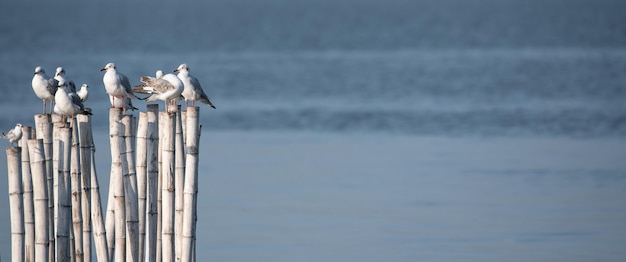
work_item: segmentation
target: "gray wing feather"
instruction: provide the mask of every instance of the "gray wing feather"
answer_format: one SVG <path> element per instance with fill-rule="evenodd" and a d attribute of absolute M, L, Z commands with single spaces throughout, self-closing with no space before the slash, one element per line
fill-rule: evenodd
<path fill-rule="evenodd" d="M 196 90 L 195 90 L 199 97 L 200 98 L 196 100 L 211 106 L 212 108 L 216 108 L 215 107 L 211 102 L 208 97 L 203 90 L 198 80 L 194 77 L 190 77 L 190 80 L 193 86 L 194 85 L 196 88 Z"/>
<path fill-rule="evenodd" d="M 125 89 L 125 91 L 128 95 L 129 97 L 133 98 L 137 98 L 133 93 L 132 87 L 129 80 L 126 76 L 122 74 L 119 74 L 118 73 L 120 82 Z"/>
<path fill-rule="evenodd" d="M 54 79 L 55 78 L 50 78 L 48 81 L 47 87 L 48 92 L 54 96 L 56 94 L 58 87 L 58 80 Z"/>

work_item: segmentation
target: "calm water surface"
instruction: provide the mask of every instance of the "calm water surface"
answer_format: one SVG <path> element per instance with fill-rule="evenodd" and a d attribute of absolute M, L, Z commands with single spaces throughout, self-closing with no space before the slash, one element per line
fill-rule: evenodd
<path fill-rule="evenodd" d="M 201 121 L 203 125 L 201 173 L 198 255 L 203 259 L 232 261 L 623 261 L 625 237 L 626 137 L 626 26 L 623 22 L 624 1 L 559 0 L 415 1 L 328 1 L 240 0 L 126 3 L 118 1 L 96 3 L 27 1 L 0 3 L 0 111 L 0 129 L 7 130 L 17 122 L 30 125 L 42 106 L 29 87 L 34 67 L 42 65 L 50 76 L 61 65 L 75 82 L 90 84 L 88 107 L 93 108 L 101 183 L 108 182 L 107 100 L 99 69 L 111 61 L 136 84 L 141 75 L 153 75 L 156 70 L 170 71 L 187 62 L 218 109 L 202 108 Z M 0 258 L 10 259 L 8 202 L 0 201 Z M 135 101 L 142 110 L 146 103 Z"/>

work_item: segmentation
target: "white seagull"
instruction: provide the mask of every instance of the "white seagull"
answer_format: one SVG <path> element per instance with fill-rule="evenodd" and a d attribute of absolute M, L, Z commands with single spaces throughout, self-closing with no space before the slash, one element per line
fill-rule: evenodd
<path fill-rule="evenodd" d="M 186 107 L 189 106 L 188 100 L 192 101 L 192 106 L 195 106 L 195 101 L 199 101 L 206 104 L 215 109 L 216 107 L 213 105 L 204 92 L 197 78 L 189 74 L 189 67 L 184 63 L 178 66 L 178 68 L 173 71 L 178 72 L 178 76 L 184 84 L 184 89 L 181 94 L 184 98 L 186 103 Z"/>
<path fill-rule="evenodd" d="M 126 97 L 131 98 L 137 98 L 134 94 L 128 78 L 124 75 L 116 71 L 116 67 L 114 63 L 109 63 L 99 71 L 106 71 L 103 77 L 103 81 L 106 91 L 109 95 L 113 97 L 112 107 L 117 104 L 114 100 L 119 99 L 123 101 Z"/>
<path fill-rule="evenodd" d="M 5 134 L 3 131 L 2 136 L 2 138 L 7 139 L 12 145 L 21 139 L 22 135 L 22 126 L 19 122 L 18 124 L 16 124 L 15 128 L 12 129 Z"/>
<path fill-rule="evenodd" d="M 163 100 L 167 111 L 168 102 L 171 106 L 175 104 L 177 99 L 180 95 L 183 90 L 183 84 L 181 80 L 176 75 L 172 74 L 166 74 L 162 76 L 157 78 L 149 76 L 142 76 L 141 79 L 142 84 L 135 86 L 134 92 L 146 94 L 151 95 L 142 99 L 149 102 L 157 100 Z M 157 77 L 159 74 L 157 70 Z"/>
<path fill-rule="evenodd" d="M 56 71 L 55 76 L 54 78 L 59 82 L 58 85 L 60 86 L 65 84 L 66 83 L 71 92 L 76 92 L 76 87 L 74 82 L 68 78 L 66 77 L 65 73 L 66 73 L 63 67 L 57 67 Z"/>
<path fill-rule="evenodd" d="M 47 77 L 44 70 L 41 66 L 37 66 L 35 69 L 31 84 L 34 92 L 38 98 L 42 99 L 43 103 L 43 113 L 46 114 L 46 109 L 47 101 L 50 101 L 50 113 L 52 113 L 52 109 L 54 101 L 54 96 L 57 90 L 58 82 L 56 79 Z"/>
<path fill-rule="evenodd" d="M 66 84 L 60 85 L 55 95 L 55 101 L 54 112 L 64 117 L 68 117 L 72 118 L 77 114 L 92 114 L 89 112 L 84 110 L 84 106 L 80 98 L 76 93 L 73 92 L 72 93 L 66 82 Z"/>
<path fill-rule="evenodd" d="M 80 98 L 82 102 L 85 102 L 88 98 L 88 88 L 89 88 L 87 84 L 83 83 L 81 87 L 76 93 Z"/>

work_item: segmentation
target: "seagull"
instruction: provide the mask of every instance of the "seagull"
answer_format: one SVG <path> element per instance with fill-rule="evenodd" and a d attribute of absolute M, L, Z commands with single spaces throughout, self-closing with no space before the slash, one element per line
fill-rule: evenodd
<path fill-rule="evenodd" d="M 122 108 L 124 112 L 128 109 L 133 110 L 138 110 L 138 108 L 134 107 L 130 98 L 126 97 L 125 97 L 123 101 L 119 99 L 115 100 L 113 99 L 114 97 L 109 95 L 110 101 L 112 105 L 112 107 L 118 108 Z"/>
<path fill-rule="evenodd" d="M 34 75 L 32 81 L 32 86 L 33 90 L 38 98 L 42 99 L 43 103 L 43 113 L 46 114 L 46 109 L 47 101 L 50 101 L 50 113 L 52 113 L 52 109 L 54 101 L 54 96 L 56 92 L 58 84 L 57 80 L 53 78 L 48 79 L 43 68 L 40 66 L 35 67 Z"/>
<path fill-rule="evenodd" d="M 196 100 L 206 104 L 215 109 L 216 108 L 210 101 L 207 96 L 204 92 L 197 78 L 189 74 L 189 67 L 184 63 L 178 66 L 178 68 L 173 71 L 178 72 L 178 76 L 184 84 L 184 89 L 181 94 L 184 98 L 186 103 L 186 107 L 190 106 L 189 105 L 188 101 L 191 100 L 192 106 L 195 106 L 195 102 Z"/>
<path fill-rule="evenodd" d="M 54 78 L 59 82 L 58 85 L 63 85 L 67 82 L 68 84 L 69 89 L 70 87 L 71 92 L 76 92 L 76 87 L 74 82 L 65 76 L 65 71 L 63 67 L 57 67 L 56 71 L 55 76 Z"/>
<path fill-rule="evenodd" d="M 149 76 L 144 76 L 140 77 L 142 84 L 135 86 L 134 92 L 146 94 L 150 94 L 150 96 L 142 99 L 149 102 L 157 100 L 157 99 L 165 101 L 166 110 L 168 103 L 172 105 L 176 103 L 176 98 L 179 97 L 183 89 L 183 84 L 181 80 L 175 75 L 170 73 L 171 74 L 166 74 L 161 77 L 157 78 Z M 159 74 L 157 70 L 157 77 Z"/>
<path fill-rule="evenodd" d="M 75 93 L 71 92 L 70 88 L 66 82 L 64 85 L 60 85 L 55 95 L 55 100 L 56 104 L 54 107 L 54 112 L 65 117 L 73 117 L 77 114 L 91 114 L 90 112 L 86 111 L 82 102 L 79 96 Z"/>
<path fill-rule="evenodd" d="M 22 135 L 22 124 L 18 123 L 17 122 L 16 126 L 5 134 L 4 131 L 1 136 L 1 137 L 8 140 L 12 145 L 21 139 Z"/>
<path fill-rule="evenodd" d="M 87 84 L 83 83 L 81 87 L 76 93 L 80 98 L 82 102 L 85 102 L 88 98 L 88 88 L 89 88 Z"/>
<path fill-rule="evenodd" d="M 127 97 L 130 98 L 134 98 L 139 99 L 134 94 L 128 78 L 124 75 L 116 71 L 116 67 L 114 63 L 109 63 L 99 71 L 106 71 L 103 77 L 103 81 L 105 88 L 106 92 L 111 96 L 113 96 L 112 109 L 117 103 L 113 100 L 118 99 L 123 100 Z"/>

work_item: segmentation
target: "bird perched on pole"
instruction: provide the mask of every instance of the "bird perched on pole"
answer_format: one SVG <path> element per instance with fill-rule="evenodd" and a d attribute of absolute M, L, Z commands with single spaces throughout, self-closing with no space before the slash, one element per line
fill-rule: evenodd
<path fill-rule="evenodd" d="M 116 99 L 124 101 L 125 97 L 139 99 L 134 95 L 129 79 L 125 75 L 118 72 L 114 63 L 108 63 L 99 71 L 106 71 L 103 77 L 103 81 L 106 92 L 112 97 L 112 108 L 117 104 Z"/>
<path fill-rule="evenodd" d="M 173 72 L 178 72 L 177 76 L 180 78 L 184 85 L 184 89 L 181 94 L 185 100 L 187 108 L 189 105 L 190 100 L 193 106 L 195 106 L 195 101 L 199 101 L 206 104 L 215 109 L 216 108 L 211 102 L 208 97 L 205 93 L 200 84 L 197 78 L 189 74 L 189 67 L 184 63 L 177 67 Z"/>
<path fill-rule="evenodd" d="M 76 93 L 84 104 L 88 98 L 88 88 L 89 88 L 87 84 L 83 83 L 81 86 L 81 87 Z"/>
<path fill-rule="evenodd" d="M 175 104 L 177 99 L 180 95 L 183 90 L 183 84 L 181 80 L 176 75 L 172 74 L 165 74 L 160 77 L 142 76 L 140 79 L 142 84 L 135 86 L 134 91 L 138 93 L 148 94 L 151 96 L 142 99 L 149 102 L 157 100 L 164 100 L 166 109 L 168 108 L 168 104 L 171 105 Z M 157 71 L 157 76 L 160 75 L 159 71 Z"/>
<path fill-rule="evenodd" d="M 58 85 L 63 85 L 67 83 L 67 85 L 70 91 L 72 92 L 76 92 L 76 88 L 75 83 L 71 80 L 65 75 L 66 73 L 64 68 L 62 67 L 57 67 L 56 71 L 55 76 L 54 78 L 59 81 Z"/>
<path fill-rule="evenodd" d="M 51 78 L 47 77 L 44 70 L 41 66 L 37 66 L 35 69 L 31 84 L 34 92 L 38 98 L 42 99 L 43 103 L 43 113 L 46 114 L 46 109 L 47 101 L 50 101 L 50 114 L 52 111 L 54 100 L 54 96 L 56 92 L 58 84 L 58 80 Z"/>
<path fill-rule="evenodd" d="M 70 88 L 67 83 L 59 86 L 57 91 L 55 95 L 55 101 L 54 112 L 64 117 L 64 122 L 66 122 L 65 119 L 67 117 L 73 118 L 77 114 L 86 114 L 90 115 L 91 113 L 85 110 L 84 106 L 80 98 L 76 93 L 72 92 Z"/>
<path fill-rule="evenodd" d="M 16 143 L 21 139 L 22 135 L 22 124 L 18 123 L 17 122 L 16 126 L 5 134 L 3 131 L 2 136 L 1 134 L 2 138 L 7 139 L 12 145 L 13 147 L 13 143 Z"/>

